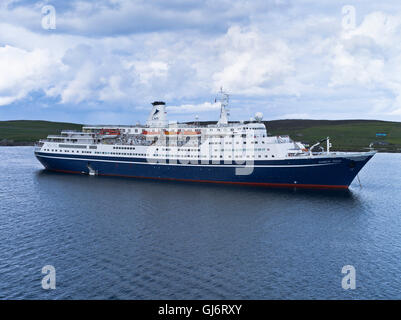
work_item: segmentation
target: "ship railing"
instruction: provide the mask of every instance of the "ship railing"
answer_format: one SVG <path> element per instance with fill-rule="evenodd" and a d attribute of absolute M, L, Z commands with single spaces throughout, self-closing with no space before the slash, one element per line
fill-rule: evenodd
<path fill-rule="evenodd" d="M 44 144 L 45 143 L 41 140 L 40 140 L 36 142 L 35 141 L 34 147 L 34 151 L 36 152 L 40 151 L 40 150 Z"/>
<path fill-rule="evenodd" d="M 48 135 L 47 138 L 50 139 L 62 139 L 69 138 L 69 136 L 55 135 Z"/>
<path fill-rule="evenodd" d="M 289 136 L 287 135 L 283 136 L 277 136 L 277 142 L 280 143 L 289 143 L 293 142 Z"/>

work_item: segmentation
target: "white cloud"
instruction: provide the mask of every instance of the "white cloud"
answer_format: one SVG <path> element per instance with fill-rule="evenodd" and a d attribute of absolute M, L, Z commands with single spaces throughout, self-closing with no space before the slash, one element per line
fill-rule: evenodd
<path fill-rule="evenodd" d="M 223 85 L 238 94 L 253 95 L 265 95 L 269 87 L 275 86 L 281 82 L 284 76 L 289 75 L 293 68 L 290 50 L 285 42 L 279 39 L 269 36 L 258 30 L 243 30 L 238 27 L 231 27 L 225 36 L 217 40 L 216 44 L 220 52 L 220 71 L 213 73 L 214 87 L 216 89 Z"/>
<path fill-rule="evenodd" d="M 151 85 L 152 81 L 157 81 L 158 78 L 164 78 L 168 75 L 168 71 L 169 67 L 167 63 L 162 61 L 134 61 L 129 64 L 138 72 L 140 79 L 142 83 L 147 85 Z"/>
<path fill-rule="evenodd" d="M 220 104 L 219 103 L 215 103 L 205 102 L 206 103 L 196 104 L 186 104 L 178 106 L 167 106 L 167 111 L 172 114 L 183 114 L 187 113 L 194 114 L 204 112 L 214 111 L 219 110 L 220 106 Z"/>
<path fill-rule="evenodd" d="M 46 88 L 50 85 L 49 80 L 54 74 L 54 68 L 58 68 L 58 63 L 46 49 L 37 49 L 29 51 L 6 45 L 0 48 L 0 68 L 1 72 L 0 81 L 0 105 L 8 104 L 24 97 L 30 92 L 36 90 Z"/>
<path fill-rule="evenodd" d="M 374 12 L 367 15 L 359 26 L 353 30 L 343 32 L 337 40 L 333 50 L 332 61 L 332 69 L 330 85 L 335 87 L 350 86 L 355 88 L 355 93 L 364 90 L 369 90 L 377 93 L 377 98 L 381 95 L 386 91 L 387 97 L 380 104 L 381 114 L 391 116 L 401 114 L 401 44 L 398 40 L 401 34 L 401 16 L 397 16 L 380 12 Z M 371 112 L 377 112 L 377 99 L 371 102 Z M 382 108 L 385 104 L 386 108 Z"/>
<path fill-rule="evenodd" d="M 360 117 L 401 118 L 401 12 L 389 11 L 390 5 L 383 0 L 383 10 L 371 10 L 374 1 L 366 1 L 367 14 L 361 14 L 362 8 L 357 7 L 358 25 L 354 30 L 342 30 L 341 6 L 329 1 L 322 1 L 320 7 L 314 8 L 310 0 L 294 1 L 209 1 L 202 3 L 195 1 L 103 1 L 98 2 L 74 1 L 62 7 L 55 4 L 57 12 L 57 30 L 45 31 L 40 28 L 40 4 L 24 5 L 17 1 L 0 4 L 0 105 L 7 105 L 28 98 L 33 92 L 42 91 L 47 98 L 52 98 L 52 108 L 75 108 L 93 113 L 116 119 L 116 114 L 124 115 L 135 108 L 141 112 L 154 100 L 164 100 L 174 105 L 168 108 L 169 112 L 179 115 L 214 112 L 217 106 L 210 102 L 221 85 L 233 95 L 233 115 L 246 119 L 257 110 L 263 111 L 267 117 L 301 116 L 310 117 L 355 117 L 363 111 Z"/>

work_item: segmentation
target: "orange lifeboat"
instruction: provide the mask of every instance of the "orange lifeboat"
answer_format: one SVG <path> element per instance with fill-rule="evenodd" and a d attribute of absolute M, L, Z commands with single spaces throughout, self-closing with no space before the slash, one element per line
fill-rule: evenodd
<path fill-rule="evenodd" d="M 167 135 L 176 135 L 180 134 L 180 131 L 172 131 L 164 130 L 164 134 Z"/>
<path fill-rule="evenodd" d="M 101 129 L 99 133 L 99 134 L 103 136 L 103 138 L 115 138 L 120 135 L 120 130 L 116 129 Z"/>
<path fill-rule="evenodd" d="M 198 135 L 202 133 L 198 130 L 194 131 L 183 131 L 182 134 L 185 135 Z"/>
<path fill-rule="evenodd" d="M 100 132 L 100 134 L 105 135 L 120 135 L 120 130 L 116 129 L 101 129 Z"/>
<path fill-rule="evenodd" d="M 152 131 L 142 130 L 142 134 L 150 136 L 153 135 L 159 135 L 160 133 L 160 131 Z"/>

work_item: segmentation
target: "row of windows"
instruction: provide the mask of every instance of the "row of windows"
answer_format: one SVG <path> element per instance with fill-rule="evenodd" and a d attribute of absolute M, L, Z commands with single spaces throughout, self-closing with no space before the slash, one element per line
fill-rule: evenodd
<path fill-rule="evenodd" d="M 44 149 L 44 151 L 59 152 L 63 152 L 70 153 L 68 152 L 75 153 L 80 153 L 79 150 L 66 150 L 68 149 L 63 150 L 59 149 L 61 150 L 55 149 Z M 90 154 L 93 152 L 89 151 L 83 151 L 82 149 L 81 153 L 85 153 Z"/>
<path fill-rule="evenodd" d="M 135 147 L 123 147 L 113 146 L 113 149 L 117 149 L 128 150 L 135 150 Z"/>
<path fill-rule="evenodd" d="M 126 153 L 108 152 L 101 152 L 95 151 L 94 154 L 98 154 L 121 155 L 125 155 L 142 156 L 146 156 L 146 154 L 140 153 Z M 78 150 L 67 150 L 49 149 L 44 149 L 44 151 L 59 152 L 63 152 L 70 153 L 68 152 L 75 153 L 80 153 Z M 81 151 L 81 153 L 85 154 L 92 154 L 92 151 Z"/>
<path fill-rule="evenodd" d="M 217 151 L 226 152 L 233 152 L 237 151 L 235 152 L 242 151 L 269 151 L 270 149 L 259 148 L 251 149 L 241 148 L 243 149 L 214 149 L 214 151 L 219 152 Z"/>
<path fill-rule="evenodd" d="M 75 145 L 63 144 L 59 144 L 59 147 L 62 148 L 75 148 L 86 149 L 86 145 Z"/>
<path fill-rule="evenodd" d="M 227 152 L 242 151 L 242 152 L 247 151 L 270 151 L 270 149 L 259 148 L 251 149 L 241 148 L 243 149 L 214 149 L 215 152 L 219 152 L 219 151 L 223 152 Z M 93 153 L 97 154 L 101 154 L 122 155 L 144 155 L 146 154 L 134 153 L 129 153 L 109 152 L 98 152 L 96 151 Z M 195 151 L 199 152 L 202 150 L 198 149 L 192 149 L 194 150 L 188 149 L 178 149 L 178 152 Z M 53 149 L 44 149 L 44 151 L 61 152 L 63 152 L 63 150 Z M 79 150 L 64 150 L 64 152 L 68 152 L 75 153 L 73 152 L 79 153 Z M 93 152 L 91 151 L 86 151 L 82 150 L 81 153 L 91 154 Z M 158 151 L 158 148 L 155 150 Z M 163 150 L 165 150 L 164 147 Z"/>
<path fill-rule="evenodd" d="M 121 155 L 138 156 L 146 156 L 146 154 L 140 153 L 127 153 L 111 152 L 95 152 L 95 154 L 102 154 L 117 155 Z"/>
<path fill-rule="evenodd" d="M 235 128 L 226 129 L 226 128 L 220 129 L 222 128 L 218 128 L 212 129 L 214 128 L 210 128 L 206 130 L 210 132 L 234 132 L 235 130 Z M 198 131 L 203 129 L 201 128 L 197 128 L 193 129 L 187 128 L 179 128 L 181 129 L 173 128 L 169 128 L 169 130 L 172 130 L 180 132 L 184 130 L 185 131 L 197 132 Z M 252 128 L 244 127 L 242 128 L 236 128 L 239 130 L 243 130 L 241 131 L 248 130 L 265 130 L 265 128 L 264 127 L 256 128 Z M 159 130 L 151 129 L 146 131 L 152 133 L 156 133 L 160 132 Z M 138 129 L 135 129 L 135 133 L 138 133 Z"/>
<path fill-rule="evenodd" d="M 209 142 L 209 145 L 218 145 L 216 144 L 220 145 L 224 143 L 221 142 Z M 251 141 L 251 144 L 258 144 L 258 141 Z M 231 142 L 226 142 L 223 144 L 234 144 Z M 261 141 L 262 144 L 265 144 L 265 141 Z M 239 140 L 238 142 L 237 140 L 236 144 L 240 144 Z M 243 141 L 243 144 L 246 144 L 246 141 Z"/>
<path fill-rule="evenodd" d="M 146 156 L 146 154 L 140 153 L 125 153 L 105 152 L 93 152 L 96 154 L 100 154 L 107 155 L 105 154 L 114 155 L 121 155 L 140 156 Z M 168 154 L 169 158 L 175 157 L 180 158 L 207 158 L 207 155 L 190 155 L 186 154 L 188 155 L 169 155 Z M 51 149 L 44 149 L 44 151 L 61 152 L 63 152 L 63 150 Z M 210 158 L 223 158 L 223 155 L 211 155 Z M 81 153 L 92 154 L 92 152 L 90 151 L 81 151 Z M 255 155 L 248 155 L 245 157 L 250 158 L 254 158 L 257 156 Z M 153 154 L 153 156 L 158 157 L 164 156 L 166 155 Z M 75 150 L 64 150 L 64 152 L 69 152 L 74 153 L 74 151 Z M 242 158 L 242 156 L 237 155 L 233 157 L 236 158 Z M 258 159 L 259 158 L 263 157 L 261 155 L 257 155 Z M 228 154 L 228 158 L 232 158 L 232 156 Z M 269 157 L 265 154 L 265 158 Z M 270 157 L 274 158 L 274 154 Z M 79 151 L 75 151 L 77 153 L 79 153 Z M 244 151 L 247 149 L 243 149 Z"/>
<path fill-rule="evenodd" d="M 205 155 L 169 155 L 168 159 L 169 158 L 207 158 L 207 156 Z M 262 158 L 262 155 L 246 155 L 246 158 Z M 223 155 L 211 155 L 210 158 L 223 158 Z M 245 158 L 242 156 L 237 155 L 232 157 L 231 155 L 228 155 L 228 158 Z M 162 157 L 166 155 L 153 154 L 154 157 Z M 268 155 L 264 155 L 265 159 L 266 158 L 270 157 Z M 273 158 L 276 156 L 272 155 L 270 156 Z"/>
<path fill-rule="evenodd" d="M 247 127 L 243 127 L 241 128 L 237 128 L 239 129 L 246 130 L 250 129 L 251 130 L 265 130 L 265 127 L 261 127 L 251 128 Z M 229 129 L 231 130 L 217 128 L 216 130 L 217 132 L 224 131 L 234 131 L 234 128 Z M 214 129 L 209 129 L 209 131 L 214 131 Z"/>
<path fill-rule="evenodd" d="M 253 149 L 241 148 L 239 149 L 214 149 L 214 151 L 225 151 L 229 152 L 242 151 L 270 151 L 270 149 L 268 148 L 255 148 Z M 195 152 L 199 152 L 202 150 L 198 148 L 199 149 L 177 149 L 176 152 L 184 152 L 188 151 L 191 152 L 191 151 Z M 168 149 L 162 148 L 160 151 L 170 151 L 170 149 Z M 156 147 L 155 151 L 159 151 L 159 149 L 157 148 Z"/>
<path fill-rule="evenodd" d="M 195 148 L 191 149 L 191 148 L 188 149 L 178 148 L 177 151 L 200 151 L 200 149 L 199 148 Z M 162 151 L 169 151 L 172 149 L 168 148 L 161 148 Z M 159 148 L 154 149 L 157 151 L 159 151 Z"/>

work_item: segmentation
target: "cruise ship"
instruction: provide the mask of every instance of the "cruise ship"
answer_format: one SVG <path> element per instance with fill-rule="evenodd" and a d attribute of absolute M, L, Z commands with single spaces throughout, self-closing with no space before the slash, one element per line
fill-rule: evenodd
<path fill-rule="evenodd" d="M 47 170 L 81 174 L 184 181 L 196 183 L 214 183 L 278 187 L 315 188 L 328 188 L 347 189 L 358 173 L 377 151 L 372 150 L 365 152 L 342 152 L 330 151 L 331 143 L 328 137 L 309 147 L 300 142 L 294 141 L 288 136 L 271 136 L 262 120 L 262 113 L 257 113 L 251 121 L 229 122 L 228 95 L 221 90 L 216 100 L 220 108 L 220 119 L 214 124 L 168 122 L 165 102 L 159 101 L 153 102 L 151 111 L 146 123 L 129 126 L 97 125 L 83 126 L 82 131 L 62 131 L 60 135 L 51 135 L 36 143 L 34 153 L 37 158 Z"/>

